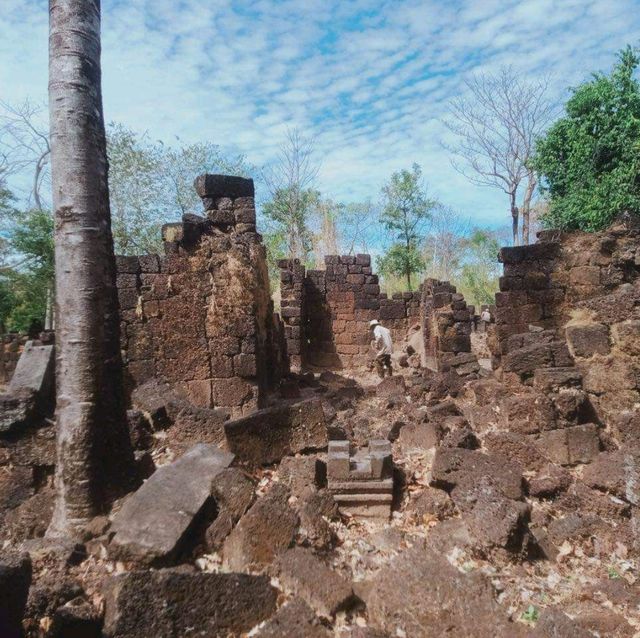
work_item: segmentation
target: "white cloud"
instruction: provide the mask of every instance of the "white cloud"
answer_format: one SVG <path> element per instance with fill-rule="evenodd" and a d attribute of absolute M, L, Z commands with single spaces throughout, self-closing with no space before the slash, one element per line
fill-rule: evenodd
<path fill-rule="evenodd" d="M 258 0 L 103 0 L 103 89 L 106 117 L 163 139 L 210 140 L 234 153 L 241 152 L 258 167 L 272 159 L 287 126 L 298 126 L 317 139 L 317 154 L 322 163 L 319 187 L 334 199 L 353 200 L 376 196 L 391 171 L 420 162 L 433 191 L 448 204 L 483 222 L 499 223 L 507 219 L 502 194 L 474 186 L 454 171 L 439 141 L 447 134 L 441 123 L 450 99 L 461 93 L 465 75 L 510 64 L 532 77 L 551 72 L 555 99 L 565 99 L 567 87 L 579 82 L 594 70 L 610 68 L 615 51 L 629 42 L 636 43 L 640 25 L 638 0 L 459 0 L 447 3 L 430 0 Z M 2 0 L 0 19 L 0 99 L 47 99 L 47 4 L 45 0 Z"/>

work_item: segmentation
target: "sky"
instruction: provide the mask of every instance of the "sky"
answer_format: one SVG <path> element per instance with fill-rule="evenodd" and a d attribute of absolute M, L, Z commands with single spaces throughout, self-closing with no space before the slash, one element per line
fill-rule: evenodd
<path fill-rule="evenodd" d="M 615 52 L 628 44 L 640 45 L 640 0 L 449 0 L 252 0 L 102 0 L 103 95 L 106 120 L 122 123 L 155 139 L 215 142 L 230 154 L 243 153 L 251 164 L 261 167 L 273 160 L 288 128 L 296 127 L 315 140 L 316 159 L 320 164 L 317 187 L 329 198 L 347 202 L 379 197 L 381 186 L 393 171 L 420 163 L 431 194 L 479 225 L 499 226 L 508 220 L 508 201 L 503 193 L 474 185 L 454 170 L 443 144 L 449 135 L 443 124 L 451 100 L 465 94 L 465 79 L 474 73 L 493 72 L 508 64 L 532 80 L 551 73 L 550 97 L 560 104 L 568 97 L 568 88 L 587 78 L 592 71 L 607 71 L 615 61 Z M 47 3 L 42 0 L 0 0 L 0 99 L 16 103 L 25 98 L 45 102 L 47 87 Z"/>

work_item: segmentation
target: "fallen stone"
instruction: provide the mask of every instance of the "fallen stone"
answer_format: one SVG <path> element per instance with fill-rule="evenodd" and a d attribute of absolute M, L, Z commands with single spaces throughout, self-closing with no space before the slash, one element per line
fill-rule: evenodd
<path fill-rule="evenodd" d="M 484 444 L 487 450 L 492 454 L 502 456 L 518 463 L 523 469 L 528 470 L 537 471 L 549 462 L 540 452 L 532 441 L 527 436 L 513 432 L 489 432 L 484 439 Z"/>
<path fill-rule="evenodd" d="M 241 519 L 224 543 L 222 552 L 224 565 L 229 569 L 241 571 L 262 569 L 271 564 L 277 555 L 288 548 L 292 543 L 299 520 L 297 513 L 288 505 L 289 491 L 285 486 L 275 483 L 263 497 L 259 498 Z"/>
<path fill-rule="evenodd" d="M 225 443 L 224 423 L 229 420 L 229 410 L 218 408 L 214 409 L 195 406 L 187 402 L 173 417 L 173 423 L 167 432 L 167 440 L 170 446 L 175 449 L 187 449 L 198 443 L 208 443 L 221 446 Z"/>
<path fill-rule="evenodd" d="M 599 454 L 591 464 L 584 469 L 582 479 L 588 486 L 607 493 L 612 494 L 636 506 L 640 506 L 640 452 L 622 448 L 614 452 L 607 452 Z"/>
<path fill-rule="evenodd" d="M 142 411 L 138 410 L 127 410 L 127 421 L 130 438 L 134 450 L 146 450 L 150 448 L 153 442 L 153 430 L 148 420 Z"/>
<path fill-rule="evenodd" d="M 0 393 L 0 434 L 5 433 L 10 433 L 29 425 L 37 411 L 37 398 L 32 389 L 22 389 L 9 393 Z"/>
<path fill-rule="evenodd" d="M 329 618 L 334 617 L 337 612 L 350 606 L 354 602 L 352 585 L 337 572 L 333 570 L 314 555 L 310 550 L 299 547 L 295 547 L 282 554 L 274 564 L 274 572 L 279 578 L 285 589 L 304 600 L 320 615 Z"/>
<path fill-rule="evenodd" d="M 580 388 L 582 381 L 582 374 L 578 368 L 566 367 L 559 367 L 543 368 L 535 370 L 534 375 L 534 387 L 544 393 L 557 392 L 564 388 Z"/>
<path fill-rule="evenodd" d="M 551 607 L 542 611 L 532 635 L 536 638 L 592 638 L 592 634 L 579 626 L 568 616 L 558 608 Z"/>
<path fill-rule="evenodd" d="M 439 442 L 439 428 L 433 423 L 411 423 L 403 426 L 399 431 L 398 440 L 401 448 L 404 454 L 409 454 L 413 452 L 423 452 L 437 446 Z"/>
<path fill-rule="evenodd" d="M 276 608 L 277 591 L 270 585 L 268 577 L 231 573 L 198 573 L 172 569 L 164 569 L 157 571 L 136 571 L 112 576 L 104 592 L 106 601 L 105 634 L 111 638 L 140 638 L 147 635 L 156 638 L 172 638 L 189 635 L 212 636 L 240 635 L 273 614 Z"/>
<path fill-rule="evenodd" d="M 28 554 L 21 554 L 4 551 L 0 561 L 0 635 L 10 638 L 18 638 L 23 635 L 22 628 L 22 621 L 26 606 L 31 582 L 32 565 Z"/>
<path fill-rule="evenodd" d="M 404 377 L 400 375 L 397 375 L 388 377 L 379 382 L 376 388 L 376 395 L 377 397 L 386 399 L 398 397 L 404 395 L 406 391 Z"/>
<path fill-rule="evenodd" d="M 336 520 L 339 516 L 338 506 L 331 492 L 325 489 L 306 495 L 299 508 L 300 524 L 300 534 L 308 544 L 319 549 L 325 549 L 331 546 L 335 540 L 335 534 L 327 520 Z"/>
<path fill-rule="evenodd" d="M 114 556 L 124 556 L 149 562 L 159 562 L 170 561 L 176 558 L 187 538 L 189 530 L 210 496 L 212 480 L 233 461 L 233 455 L 222 451 L 212 445 L 199 444 L 175 462 L 159 468 L 136 492 L 128 497 L 113 518 L 111 530 L 115 533 L 110 546 Z"/>
<path fill-rule="evenodd" d="M 571 485 L 572 477 L 568 472 L 557 465 L 550 463 L 541 468 L 535 476 L 528 480 L 528 491 L 530 495 L 540 498 L 552 497 L 566 490 Z"/>
<path fill-rule="evenodd" d="M 229 468 L 224 470 L 213 479 L 211 494 L 216 504 L 217 514 L 215 519 L 207 529 L 205 535 L 205 543 L 208 551 L 216 551 L 221 548 L 224 541 L 230 533 L 242 515 L 246 512 L 253 502 L 255 497 L 255 484 L 243 471 L 237 468 Z"/>
<path fill-rule="evenodd" d="M 489 477 L 492 484 L 507 498 L 518 500 L 523 497 L 522 484 L 522 471 L 519 465 L 505 457 L 497 455 L 488 455 L 481 452 L 459 448 L 439 448 L 436 452 L 432 468 L 432 485 L 451 492 L 457 505 L 457 500 L 464 501 L 464 496 L 473 492 L 474 487 L 482 477 Z"/>
<path fill-rule="evenodd" d="M 313 455 L 306 456 L 288 456 L 283 458 L 278 469 L 280 482 L 285 485 L 290 489 L 292 495 L 298 498 L 302 498 L 314 492 L 323 485 L 326 485 L 326 465 Z"/>
<path fill-rule="evenodd" d="M 599 324 L 586 324 L 584 325 L 571 325 L 566 327 L 566 337 L 571 352 L 574 357 L 583 358 L 589 358 L 596 354 L 605 355 L 610 352 L 609 331 L 605 325 Z"/>
<path fill-rule="evenodd" d="M 143 412 L 155 430 L 160 430 L 165 429 L 170 426 L 174 418 L 181 408 L 183 404 L 183 400 L 177 395 L 172 387 L 155 379 L 152 379 L 142 384 L 137 386 L 132 390 L 131 401 L 133 407 Z"/>
<path fill-rule="evenodd" d="M 447 417 L 441 425 L 442 433 L 442 438 L 441 445 L 444 447 L 454 447 L 469 449 L 477 449 L 480 445 L 479 441 L 465 417 Z"/>
<path fill-rule="evenodd" d="M 541 433 L 536 442 L 536 446 L 542 455 L 551 461 L 560 465 L 574 465 L 580 463 L 588 463 L 598 456 L 599 448 L 598 427 L 594 424 L 584 424 L 563 429 L 550 431 Z"/>
<path fill-rule="evenodd" d="M 400 629 L 407 636 L 461 636 L 472 635 L 478 638 L 493 638 L 497 636 L 524 636 L 518 625 L 508 622 L 506 609 L 502 609 L 495 600 L 492 587 L 487 578 L 477 572 L 466 575 L 454 568 L 444 557 L 423 548 L 416 546 L 403 552 L 380 570 L 366 599 L 369 620 L 372 625 L 397 636 Z"/>
<path fill-rule="evenodd" d="M 57 609 L 54 615 L 49 635 L 52 638 L 101 638 L 103 621 L 102 614 L 88 601 L 82 597 L 78 597 L 68 602 Z"/>
<path fill-rule="evenodd" d="M 327 444 L 327 430 L 321 401 L 316 398 L 297 403 L 258 411 L 248 416 L 226 422 L 224 427 L 229 449 L 241 460 L 256 465 L 270 464 L 280 461 L 283 457 L 298 453 L 325 448 Z"/>
<path fill-rule="evenodd" d="M 438 489 L 427 488 L 411 499 L 407 505 L 406 510 L 411 513 L 422 523 L 427 523 L 436 520 L 443 520 L 456 514 L 456 509 L 455 505 L 447 493 Z"/>
<path fill-rule="evenodd" d="M 550 400 L 543 394 L 536 392 L 529 392 L 506 397 L 502 400 L 501 410 L 506 428 L 511 431 L 523 434 L 531 434 L 555 428 L 555 420 L 553 406 Z"/>
<path fill-rule="evenodd" d="M 293 598 L 287 602 L 277 611 L 275 615 L 259 628 L 256 634 L 257 638 L 330 638 L 333 634 L 324 626 L 311 608 L 301 598 Z"/>

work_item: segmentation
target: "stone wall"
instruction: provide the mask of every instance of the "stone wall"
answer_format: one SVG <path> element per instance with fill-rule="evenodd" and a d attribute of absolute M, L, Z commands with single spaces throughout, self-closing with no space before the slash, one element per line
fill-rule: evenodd
<path fill-rule="evenodd" d="M 196 179 L 195 187 L 203 201 L 206 217 L 185 214 L 182 222 L 163 226 L 162 235 L 165 254 L 117 258 L 118 275 L 117 279 L 122 325 L 122 347 L 129 388 L 155 377 L 178 387 L 196 406 L 229 408 L 234 417 L 262 407 L 266 391 L 276 382 L 286 362 L 279 350 L 284 339 L 281 322 L 274 316 L 269 288 L 265 248 L 255 226 L 254 188 L 252 180 L 230 176 L 204 175 Z"/>
<path fill-rule="evenodd" d="M 366 365 L 371 358 L 369 321 L 376 319 L 391 330 L 395 341 L 399 342 L 404 338 L 410 325 L 419 321 L 421 292 L 409 292 L 394 294 L 390 300 L 386 294 L 380 292 L 378 276 L 372 273 L 370 255 L 360 254 L 343 256 L 331 255 L 325 256 L 325 270 L 306 270 L 297 260 L 281 260 L 279 264 L 281 273 L 282 313 L 292 367 L 307 365 L 320 367 L 347 368 Z"/>
<path fill-rule="evenodd" d="M 421 322 L 427 362 L 438 370 L 456 369 L 460 374 L 478 371 L 478 360 L 471 350 L 472 318 L 475 310 L 465 302 L 463 294 L 457 293 L 456 287 L 447 282 L 434 279 L 426 279 L 422 286 L 422 309 Z"/>
<path fill-rule="evenodd" d="M 579 232 L 564 234 L 552 231 L 539 232 L 539 243 L 527 246 L 502 248 L 498 257 L 504 265 L 504 275 L 500 279 L 500 291 L 496 295 L 496 319 L 495 338 L 492 347 L 498 365 L 510 335 L 528 332 L 530 328 L 557 329 L 565 325 L 577 303 L 610 293 L 626 282 L 634 281 L 640 270 L 640 232 L 623 221 L 600 233 L 585 233 Z"/>
<path fill-rule="evenodd" d="M 553 368 L 559 377 L 566 376 L 584 391 L 598 421 L 615 430 L 617 421 L 638 419 L 637 408 L 640 402 L 640 226 L 623 220 L 598 233 L 540 233 L 540 243 L 531 246 L 501 249 L 500 258 L 504 265 L 504 276 L 500 281 L 501 292 L 496 294 L 496 319 L 495 334 L 491 344 L 495 367 L 507 374 L 515 373 L 536 385 L 536 369 Z"/>
<path fill-rule="evenodd" d="M 18 361 L 22 349 L 28 338 L 26 335 L 20 335 L 17 333 L 9 333 L 1 337 L 0 344 L 0 385 L 6 385 L 10 381 Z"/>

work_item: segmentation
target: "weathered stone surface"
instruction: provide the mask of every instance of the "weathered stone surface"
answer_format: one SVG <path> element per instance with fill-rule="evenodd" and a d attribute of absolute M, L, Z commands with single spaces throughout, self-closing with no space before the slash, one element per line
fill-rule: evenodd
<path fill-rule="evenodd" d="M 293 598 L 284 604 L 273 617 L 268 620 L 257 632 L 257 638 L 329 638 L 333 635 L 327 628 L 323 626 L 313 610 L 301 598 Z"/>
<path fill-rule="evenodd" d="M 543 610 L 533 632 L 534 638 L 592 638 L 592 634 L 576 624 L 573 620 L 562 611 L 554 606 Z"/>
<path fill-rule="evenodd" d="M 579 369 L 572 367 L 552 367 L 534 370 L 534 386 L 541 391 L 546 393 L 559 391 L 561 388 L 580 387 L 582 380 L 582 374 Z"/>
<path fill-rule="evenodd" d="M 438 489 L 427 488 L 411 499 L 407 505 L 407 511 L 412 513 L 419 521 L 425 523 L 436 520 L 443 520 L 452 516 L 456 513 L 456 508 L 454 503 L 447 493 Z"/>
<path fill-rule="evenodd" d="M 314 492 L 320 487 L 326 483 L 326 465 L 319 460 L 315 455 L 307 455 L 303 456 L 288 456 L 283 458 L 278 469 L 280 482 L 285 485 L 290 489 L 292 495 L 298 498 L 302 498 Z"/>
<path fill-rule="evenodd" d="M 565 491 L 570 485 L 572 481 L 572 477 L 568 472 L 557 465 L 550 463 L 541 468 L 535 476 L 528 480 L 528 490 L 530 495 L 541 498 L 554 496 L 560 492 Z"/>
<path fill-rule="evenodd" d="M 519 465 L 504 457 L 496 455 L 489 455 L 476 451 L 459 448 L 439 448 L 436 453 L 432 468 L 432 484 L 451 492 L 455 502 L 464 500 L 464 495 L 472 493 L 475 486 L 482 477 L 489 477 L 491 482 L 506 498 L 519 499 L 523 497 L 522 484 L 522 471 Z"/>
<path fill-rule="evenodd" d="M 185 540 L 190 527 L 210 496 L 211 482 L 233 459 L 233 455 L 223 452 L 214 446 L 206 444 L 199 444 L 175 462 L 160 468 L 133 494 L 127 498 L 122 507 L 113 518 L 112 530 L 115 534 L 109 547 L 115 555 L 123 555 L 147 561 L 157 561 L 172 560 Z"/>
<path fill-rule="evenodd" d="M 49 635 L 53 638 L 102 638 L 102 626 L 103 622 L 102 615 L 89 601 L 82 597 L 78 597 L 66 603 L 58 608 L 55 613 Z"/>
<path fill-rule="evenodd" d="M 404 377 L 400 375 L 396 375 L 391 377 L 388 377 L 379 382 L 376 388 L 376 395 L 381 398 L 389 398 L 401 396 L 405 394 L 406 389 Z"/>
<path fill-rule="evenodd" d="M 31 560 L 27 554 L 18 554 L 5 551 L 0 559 L 0 635 L 10 638 L 18 638 L 23 635 L 21 624 L 27 601 L 31 579 Z"/>
<path fill-rule="evenodd" d="M 543 394 L 536 392 L 532 392 L 505 397 L 501 404 L 501 411 L 506 427 L 511 431 L 526 434 L 531 434 L 556 427 L 553 406 L 549 398 Z"/>
<path fill-rule="evenodd" d="M 140 638 L 147 635 L 156 638 L 172 638 L 189 635 L 216 636 L 239 635 L 273 614 L 276 608 L 277 591 L 270 585 L 267 577 L 232 573 L 192 573 L 170 569 L 155 571 L 135 571 L 111 577 L 106 593 L 105 634 L 111 638 Z"/>
<path fill-rule="evenodd" d="M 571 325 L 566 328 L 566 335 L 569 347 L 571 352 L 574 357 L 583 358 L 589 358 L 596 354 L 606 355 L 610 352 L 609 335 L 609 331 L 607 327 L 601 324 L 588 324 L 584 325 Z"/>
<path fill-rule="evenodd" d="M 0 433 L 9 433 L 15 431 L 23 426 L 28 425 L 32 417 L 37 411 L 37 402 L 35 393 L 29 389 L 25 389 L 7 393 L 0 393 Z"/>
<path fill-rule="evenodd" d="M 397 636 L 398 628 L 408 636 L 460 636 L 471 635 L 481 638 L 493 638 L 497 636 L 519 636 L 524 634 L 517 625 L 507 622 L 507 612 L 496 603 L 491 585 L 487 579 L 479 573 L 463 574 L 449 564 L 446 558 L 417 546 L 401 553 L 379 572 L 366 599 L 367 609 L 371 624 Z"/>
<path fill-rule="evenodd" d="M 295 511 L 288 505 L 289 491 L 284 485 L 274 484 L 264 497 L 259 498 L 241 519 L 224 543 L 222 553 L 225 566 L 233 570 L 263 569 L 271 563 L 277 555 L 288 548 L 293 540 L 299 519 Z"/>
<path fill-rule="evenodd" d="M 197 193 L 201 198 L 225 198 L 254 197 L 254 187 L 252 179 L 235 176 L 211 174 L 204 174 L 197 177 L 194 182 L 194 186 Z"/>
<path fill-rule="evenodd" d="M 279 557 L 274 565 L 274 571 L 286 589 L 303 599 L 320 615 L 330 618 L 334 616 L 336 612 L 349 606 L 353 601 L 353 590 L 351 584 L 338 573 L 325 564 L 309 550 L 297 546 L 285 552 Z"/>
<path fill-rule="evenodd" d="M 640 450 L 623 449 L 617 451 L 601 453 L 591 464 L 584 469 L 582 479 L 588 486 L 613 495 L 626 501 L 636 506 L 640 506 Z"/>
<path fill-rule="evenodd" d="M 404 454 L 408 454 L 412 452 L 423 452 L 438 445 L 439 439 L 439 429 L 433 422 L 427 423 L 410 423 L 401 428 L 399 433 L 398 440 Z"/>
<path fill-rule="evenodd" d="M 487 450 L 492 454 L 498 455 L 516 462 L 525 470 L 538 470 L 547 463 L 546 458 L 540 452 L 532 441 L 525 435 L 513 432 L 492 432 L 485 435 L 484 443 Z"/>
<path fill-rule="evenodd" d="M 310 399 L 297 403 L 258 411 L 248 416 L 225 423 L 225 432 L 229 448 L 240 460 L 259 465 L 280 461 L 285 456 L 306 451 L 327 447 L 327 433 L 322 404 L 319 399 Z"/>
<path fill-rule="evenodd" d="M 205 539 L 206 546 L 210 550 L 218 550 L 242 515 L 248 510 L 255 497 L 255 484 L 243 471 L 237 468 L 229 468 L 224 470 L 213 479 L 211 494 L 216 504 L 217 514 L 216 518 L 206 530 Z"/>
<path fill-rule="evenodd" d="M 333 530 L 327 521 L 339 518 L 338 506 L 331 492 L 325 488 L 306 495 L 299 507 L 300 525 L 299 533 L 309 545 L 321 549 L 325 549 L 333 544 L 335 537 Z"/>

